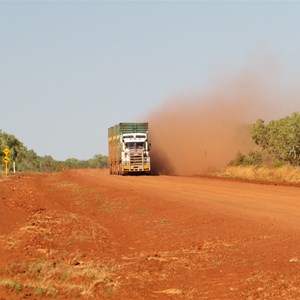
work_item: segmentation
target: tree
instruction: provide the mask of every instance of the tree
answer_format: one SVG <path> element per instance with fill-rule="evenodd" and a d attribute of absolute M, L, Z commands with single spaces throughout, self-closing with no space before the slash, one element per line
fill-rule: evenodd
<path fill-rule="evenodd" d="M 276 159 L 282 161 L 295 165 L 300 166 L 300 113 L 295 113 L 290 116 L 277 120 L 272 121 L 267 124 L 262 120 L 260 119 L 254 124 L 251 130 L 252 137 L 257 145 L 264 149 Z"/>
<path fill-rule="evenodd" d="M 39 158 L 35 151 L 33 150 L 27 150 L 22 158 L 16 165 L 17 172 L 18 171 L 39 171 L 40 169 L 40 163 Z"/>
<path fill-rule="evenodd" d="M 47 156 L 39 157 L 40 164 L 39 162 L 39 167 L 40 171 L 55 171 L 60 169 L 60 167 L 59 163 L 50 156 L 49 155 L 45 155 Z"/>
<path fill-rule="evenodd" d="M 7 147 L 10 151 L 10 157 L 15 161 L 21 159 L 24 155 L 27 150 L 23 143 L 18 140 L 14 135 L 8 134 L 0 130 L 0 149 L 2 157 L 3 155 L 2 151 Z"/>
<path fill-rule="evenodd" d="M 64 162 L 57 161 L 48 155 L 42 157 L 37 155 L 37 153 L 33 150 L 28 150 L 14 135 L 8 134 L 0 130 L 0 158 L 4 156 L 3 151 L 6 147 L 10 149 L 10 156 L 16 163 L 16 167 L 17 171 L 38 171 L 42 172 L 49 171 L 55 171 L 59 170 L 62 166 L 67 169 L 92 168 L 106 168 L 108 165 L 108 157 L 103 155 L 97 154 L 91 159 L 87 160 L 80 160 L 73 158 L 68 159 Z"/>
<path fill-rule="evenodd" d="M 109 157 L 105 156 L 99 154 L 96 154 L 93 158 L 89 160 L 89 163 L 92 168 L 107 168 L 108 166 L 108 158 Z"/>

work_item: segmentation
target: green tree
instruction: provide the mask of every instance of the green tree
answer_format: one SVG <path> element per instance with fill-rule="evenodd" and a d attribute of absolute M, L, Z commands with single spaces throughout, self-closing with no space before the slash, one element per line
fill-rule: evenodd
<path fill-rule="evenodd" d="M 13 135 L 4 132 L 0 130 L 0 158 L 4 157 L 3 151 L 6 147 L 10 149 L 9 157 L 16 162 L 16 167 L 17 171 L 26 172 L 34 172 L 38 171 L 42 172 L 51 171 L 55 171 L 59 170 L 61 165 L 67 169 L 92 168 L 106 168 L 108 165 L 108 157 L 103 155 L 97 154 L 91 159 L 87 160 L 81 160 L 74 158 L 67 159 L 65 162 L 61 162 L 57 161 L 48 155 L 42 157 L 38 155 L 34 150 L 29 150 Z M 10 164 L 10 168 L 12 168 L 12 164 Z"/>
<path fill-rule="evenodd" d="M 22 158 L 27 150 L 23 143 L 18 140 L 15 136 L 4 132 L 0 130 L 0 148 L 2 158 L 3 156 L 4 155 L 2 151 L 7 147 L 10 151 L 9 155 L 12 160 L 15 161 L 22 159 Z"/>
<path fill-rule="evenodd" d="M 58 162 L 51 157 L 52 156 L 47 155 L 46 156 L 40 157 L 39 158 L 39 167 L 40 171 L 55 171 L 60 169 L 59 162 Z"/>
<path fill-rule="evenodd" d="M 290 116 L 277 120 L 272 121 L 267 124 L 262 120 L 260 119 L 254 124 L 251 131 L 252 137 L 256 144 L 265 150 L 277 160 L 286 162 L 295 165 L 300 166 L 300 113 L 295 113 Z"/>
<path fill-rule="evenodd" d="M 107 168 L 108 166 L 108 157 L 103 155 L 97 154 L 96 154 L 93 158 L 89 160 L 90 167 L 95 168 Z"/>
<path fill-rule="evenodd" d="M 34 150 L 27 150 L 24 155 L 20 161 L 16 163 L 16 167 L 17 171 L 39 171 L 40 169 L 40 164 L 39 157 Z"/>

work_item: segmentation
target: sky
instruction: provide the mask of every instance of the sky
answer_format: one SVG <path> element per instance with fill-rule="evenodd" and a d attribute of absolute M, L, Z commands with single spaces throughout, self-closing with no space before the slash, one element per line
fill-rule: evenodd
<path fill-rule="evenodd" d="M 40 156 L 49 155 L 61 161 L 69 158 L 88 159 L 97 154 L 107 155 L 107 128 L 120 122 L 145 122 L 149 113 L 153 112 L 172 96 L 187 90 L 203 90 L 218 76 L 230 77 L 255 61 L 270 60 L 278 66 L 282 84 L 288 86 L 298 85 L 300 72 L 300 40 L 299 36 L 300 22 L 300 2 L 292 1 L 105 1 L 0 1 L 0 102 L 1 106 L 0 129 L 15 136 L 24 143 L 27 148 L 35 150 Z"/>

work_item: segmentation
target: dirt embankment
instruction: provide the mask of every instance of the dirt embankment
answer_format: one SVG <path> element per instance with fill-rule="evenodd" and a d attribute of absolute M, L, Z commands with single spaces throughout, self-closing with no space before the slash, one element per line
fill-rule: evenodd
<path fill-rule="evenodd" d="M 300 207 L 299 203 L 300 189 L 295 187 L 269 186 L 206 178 L 156 176 L 152 177 L 136 176 L 132 177 L 110 176 L 106 170 L 79 170 L 47 174 L 23 175 L 0 179 L 0 299 L 44 299 L 53 297 L 60 299 L 228 299 L 300 299 L 300 261 Z"/>

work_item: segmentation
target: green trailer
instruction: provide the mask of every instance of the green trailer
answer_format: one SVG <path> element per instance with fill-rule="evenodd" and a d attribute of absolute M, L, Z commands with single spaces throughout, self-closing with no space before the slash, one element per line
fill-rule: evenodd
<path fill-rule="evenodd" d="M 135 173 L 148 174 L 151 172 L 150 155 L 150 147 L 148 131 L 148 123 L 120 123 L 114 126 L 113 126 L 108 129 L 109 158 L 110 174 L 117 174 L 122 175 Z"/>

